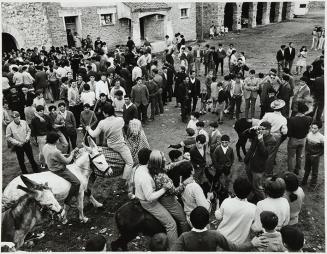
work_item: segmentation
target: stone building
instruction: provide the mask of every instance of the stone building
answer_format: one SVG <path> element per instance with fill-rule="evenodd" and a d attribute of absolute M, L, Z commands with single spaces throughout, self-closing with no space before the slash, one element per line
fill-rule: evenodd
<path fill-rule="evenodd" d="M 209 29 L 212 23 L 219 27 L 222 26 L 226 26 L 231 30 L 236 30 L 238 22 L 240 22 L 242 28 L 253 28 L 259 25 L 266 25 L 272 23 L 280 22 L 284 20 L 289 20 L 293 18 L 294 2 L 220 2 L 216 3 L 210 2 L 206 2 L 202 3 L 200 2 L 196 4 L 197 21 L 196 22 L 197 37 L 201 39 L 202 33 L 204 37 L 209 37 Z"/>
<path fill-rule="evenodd" d="M 128 36 L 131 36 L 136 45 L 140 45 L 142 40 L 147 37 L 149 41 L 156 43 L 158 40 L 162 44 L 166 34 L 172 36 L 178 32 L 185 35 L 187 40 L 196 40 L 196 7 L 195 3 L 177 3 L 173 2 L 163 3 L 156 2 L 112 3 L 109 1 L 77 2 L 64 1 L 60 2 L 21 2 L 1 3 L 2 23 L 2 42 L 4 51 L 13 48 L 28 48 L 46 46 L 60 46 L 67 45 L 67 29 L 77 33 L 84 38 L 89 34 L 94 41 L 99 35 L 102 41 L 105 41 L 109 47 L 113 47 L 118 44 L 126 44 Z"/>

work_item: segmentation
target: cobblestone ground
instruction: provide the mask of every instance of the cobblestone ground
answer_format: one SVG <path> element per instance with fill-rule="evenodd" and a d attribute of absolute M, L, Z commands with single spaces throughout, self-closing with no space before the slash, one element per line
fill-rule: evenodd
<path fill-rule="evenodd" d="M 304 17 L 295 19 L 291 21 L 259 27 L 242 31 L 241 35 L 230 34 L 221 40 L 208 40 L 203 43 L 217 46 L 220 41 L 226 46 L 231 42 L 238 50 L 246 52 L 247 64 L 258 72 L 268 73 L 269 69 L 276 66 L 275 55 L 281 44 L 286 44 L 290 41 L 293 41 L 297 50 L 303 45 L 311 46 L 311 31 L 314 25 L 324 25 L 323 11 L 315 11 Z M 45 231 L 46 236 L 33 247 L 24 249 L 31 251 L 81 251 L 87 239 L 93 234 L 99 234 L 101 229 L 107 232 L 103 233 L 110 241 L 118 237 L 113 217 L 114 213 L 128 199 L 115 193 L 115 179 L 97 179 L 95 195 L 99 200 L 104 202 L 104 211 L 98 211 L 89 206 L 85 208 L 86 214 L 91 220 L 88 224 L 82 225 L 78 223 L 77 219 L 72 219 L 68 225 L 60 225 L 55 223 L 50 225 L 42 225 L 40 229 Z M 325 252 L 324 183 L 324 163 L 322 159 L 319 170 L 319 187 L 313 192 L 307 192 L 304 206 L 300 215 L 299 226 L 305 235 L 307 250 Z M 144 128 L 151 147 L 168 153 L 168 145 L 179 142 L 185 135 L 185 125 L 180 120 L 179 111 L 174 107 L 175 103 L 171 102 L 166 108 L 163 116 L 157 117 L 155 121 L 147 124 Z M 6 142 L 3 142 L 3 189 L 11 179 L 20 174 L 15 154 L 6 149 Z M 277 156 L 277 164 L 275 168 L 276 173 L 281 173 L 287 169 L 287 158 L 286 141 L 281 147 Z M 230 135 L 233 148 L 238 137 L 232 128 L 234 121 L 228 120 L 219 128 L 222 133 Z M 147 238 L 139 237 L 128 245 L 130 250 L 147 250 Z M 236 161 L 232 173 L 234 178 L 244 172 L 244 165 Z M 309 50 L 308 55 L 308 64 L 319 56 L 320 52 Z M 215 119 L 215 115 L 207 114 L 200 119 L 207 123 Z M 70 217 L 77 218 L 77 213 L 72 210 Z M 256 117 L 259 117 L 259 108 L 257 107 Z M 37 154 L 35 149 L 35 158 Z"/>

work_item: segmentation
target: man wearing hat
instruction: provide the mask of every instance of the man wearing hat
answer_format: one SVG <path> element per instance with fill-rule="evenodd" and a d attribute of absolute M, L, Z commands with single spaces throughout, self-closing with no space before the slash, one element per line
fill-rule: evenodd
<path fill-rule="evenodd" d="M 34 159 L 33 154 L 32 148 L 30 144 L 31 130 L 26 122 L 26 121 L 20 119 L 20 113 L 17 111 L 13 111 L 13 121 L 7 126 L 6 131 L 6 135 L 7 141 L 13 145 L 13 149 L 16 153 L 17 157 L 21 170 L 23 174 L 28 174 L 25 164 L 24 155 L 24 152 L 28 158 L 33 170 L 35 173 L 39 172 L 38 167 Z"/>
<path fill-rule="evenodd" d="M 193 227 L 191 231 L 183 233 L 177 240 L 170 250 L 171 251 L 216 251 L 217 247 L 227 251 L 249 251 L 255 247 L 263 247 L 267 246 L 267 240 L 263 237 L 255 237 L 251 242 L 249 241 L 239 245 L 237 245 L 229 241 L 221 234 L 215 230 L 208 230 L 206 226 L 209 224 L 209 213 L 207 209 L 202 206 L 198 206 L 191 212 L 190 216 L 190 220 Z"/>
<path fill-rule="evenodd" d="M 280 131 L 282 126 L 287 125 L 287 120 L 281 113 L 281 111 L 285 105 L 285 103 L 283 100 L 277 99 L 278 100 L 275 100 L 270 104 L 271 110 L 272 108 L 273 112 L 269 112 L 264 115 L 260 122 L 261 123 L 265 121 L 269 122 L 272 126 L 271 129 L 271 133 L 280 135 Z"/>
<path fill-rule="evenodd" d="M 258 201 L 264 199 L 265 197 L 264 191 L 262 183 L 265 172 L 267 168 L 271 168 L 272 166 L 268 164 L 272 161 L 267 159 L 272 155 L 277 143 L 275 137 L 270 133 L 272 127 L 271 123 L 267 121 L 262 121 L 259 126 L 255 126 L 250 129 L 251 135 L 255 136 L 248 151 L 245 156 L 244 160 L 246 167 L 246 172 L 249 180 L 252 185 L 253 191 L 252 200 Z"/>
<path fill-rule="evenodd" d="M 302 102 L 298 102 L 298 111 L 296 115 L 288 119 L 287 128 L 288 126 L 288 134 L 287 132 L 289 138 L 287 147 L 288 155 L 288 171 L 298 174 L 301 169 L 301 165 L 302 157 L 307 135 L 309 131 L 312 120 L 312 117 L 304 115 L 308 111 L 308 107 Z"/>

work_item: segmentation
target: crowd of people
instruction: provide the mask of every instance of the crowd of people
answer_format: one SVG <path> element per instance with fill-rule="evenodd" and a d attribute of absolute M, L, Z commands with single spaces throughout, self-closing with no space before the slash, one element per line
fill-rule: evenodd
<path fill-rule="evenodd" d="M 189 251 L 214 251 L 218 248 L 225 250 L 300 251 L 304 243 L 304 236 L 297 226 L 304 197 L 302 186 L 306 186 L 311 173 L 309 192 L 317 187 L 319 160 L 323 154 L 324 138 L 320 132 L 324 102 L 324 53 L 310 65 L 306 64 L 307 50 L 303 46 L 299 52 L 295 76 L 292 69 L 296 51 L 291 41 L 288 46 L 282 45 L 276 56 L 278 68 L 271 68 L 268 75 L 258 73 L 247 65 L 244 52 L 238 52 L 232 43 L 226 50 L 220 42 L 217 47 L 208 45 L 185 46 L 185 37 L 178 33 L 173 40 L 166 36 L 166 48 L 161 58 L 151 53 L 151 45 L 147 40 L 139 49 L 129 37 L 125 49 L 118 45 L 112 52 L 99 37 L 94 43 L 89 35 L 84 41 L 75 34 L 67 46 L 47 48 L 21 49 L 3 54 L 3 123 L 8 144 L 15 152 L 23 174 L 29 173 L 26 168 L 24 154 L 28 157 L 34 172 L 49 170 L 72 182 L 72 189 L 65 203 L 70 204 L 79 184 L 78 179 L 64 166 L 72 162 L 77 150 L 77 135 L 81 131 L 84 143 L 89 135 L 100 145 L 108 147 L 121 155 L 125 164 L 120 186 L 123 193 L 129 185 L 129 197 L 138 199 L 142 207 L 159 220 L 167 231 L 167 238 L 157 239 L 164 250 Z M 164 115 L 166 105 L 171 102 L 176 97 L 175 107 L 181 109 L 181 120 L 187 124 L 187 138 L 176 144 L 170 144 L 169 164 L 163 153 L 156 148 L 151 150 L 142 126 Z M 232 172 L 234 164 L 234 149 L 231 144 L 231 137 L 221 132 L 218 127 L 225 121 L 236 119 L 234 127 L 239 137 L 236 147 L 238 161 L 244 162 L 245 176 L 239 176 L 232 182 Z M 276 157 L 280 144 L 287 139 L 288 170 L 276 176 Z M 213 192 L 213 186 L 225 189 L 229 196 L 221 204 Z M 217 230 L 208 230 L 209 214 L 215 209 L 215 216 L 220 222 Z M 209 112 L 217 115 L 217 119 L 209 124 L 210 132 L 205 131 L 205 123 L 201 118 Z M 34 159 L 31 142 L 37 144 L 39 152 L 39 164 Z M 256 117 L 255 106 L 259 96 L 261 111 Z M 180 181 L 173 181 L 175 172 L 180 172 Z M 304 175 L 301 180 L 303 155 L 305 154 Z M 250 148 L 246 152 L 245 145 L 248 139 L 252 140 Z M 243 100 L 245 104 L 244 118 L 241 111 Z M 151 244 L 153 250 L 160 248 L 155 244 Z M 183 206 L 177 201 L 177 197 L 182 200 Z M 245 157 L 240 156 L 241 147 Z M 295 77 L 301 74 L 300 80 Z"/>

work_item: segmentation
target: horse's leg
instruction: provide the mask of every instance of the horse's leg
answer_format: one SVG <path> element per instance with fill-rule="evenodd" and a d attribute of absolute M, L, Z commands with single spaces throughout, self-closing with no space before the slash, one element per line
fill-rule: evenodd
<path fill-rule="evenodd" d="M 92 194 L 92 191 L 91 191 L 93 187 L 94 183 L 95 182 L 97 177 L 94 172 L 92 172 L 89 178 L 87 190 L 85 192 L 86 196 L 88 197 L 90 201 L 93 205 L 94 207 L 98 208 L 103 207 L 103 204 L 97 201 Z"/>
<path fill-rule="evenodd" d="M 69 206 L 65 204 L 64 205 L 64 206 L 62 214 L 61 213 L 62 219 L 62 224 L 67 224 L 68 220 L 67 218 L 68 210 Z"/>
<path fill-rule="evenodd" d="M 84 216 L 84 210 L 83 212 L 84 206 L 84 190 L 81 190 L 78 195 L 77 199 L 78 203 L 77 205 L 79 213 L 79 218 L 81 222 L 86 223 L 88 220 L 88 218 Z"/>

